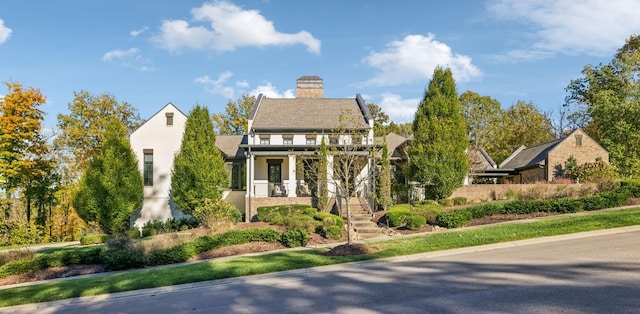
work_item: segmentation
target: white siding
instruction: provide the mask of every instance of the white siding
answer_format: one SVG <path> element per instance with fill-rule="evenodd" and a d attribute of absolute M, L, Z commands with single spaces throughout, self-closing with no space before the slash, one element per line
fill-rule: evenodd
<path fill-rule="evenodd" d="M 144 186 L 144 199 L 140 218 L 136 219 L 135 226 L 141 226 L 151 220 L 163 220 L 182 215 L 176 209 L 170 198 L 171 181 L 171 173 L 175 153 L 180 149 L 181 142 L 186 120 L 186 116 L 176 108 L 173 104 L 169 103 L 130 135 L 131 145 L 139 161 L 139 169 L 142 174 L 144 165 L 143 152 L 147 149 L 153 149 L 153 186 Z M 173 113 L 173 125 L 167 125 L 166 113 Z"/>

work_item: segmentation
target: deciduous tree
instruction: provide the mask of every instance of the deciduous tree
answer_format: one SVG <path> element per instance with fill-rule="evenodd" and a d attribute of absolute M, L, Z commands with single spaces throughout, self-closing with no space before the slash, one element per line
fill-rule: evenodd
<path fill-rule="evenodd" d="M 74 101 L 68 104 L 70 114 L 58 114 L 57 127 L 62 131 L 53 143 L 68 152 L 71 156 L 70 170 L 77 174 L 82 172 L 92 157 L 97 155 L 104 139 L 105 131 L 110 120 L 114 116 L 126 126 L 126 132 L 130 133 L 138 127 L 142 121 L 136 109 L 126 102 L 119 103 L 114 96 L 107 94 L 93 95 L 86 91 L 74 92 Z"/>
<path fill-rule="evenodd" d="M 500 103 L 489 96 L 482 96 L 472 91 L 467 91 L 459 96 L 463 115 L 467 129 L 467 134 L 469 138 L 470 146 L 475 149 L 486 148 L 494 145 L 495 135 L 500 125 L 502 112 Z"/>
<path fill-rule="evenodd" d="M 224 168 L 224 161 L 220 152 L 215 145 L 216 137 L 211 119 L 207 108 L 197 105 L 188 115 L 180 149 L 174 160 L 174 167 L 172 171 L 171 189 L 175 203 L 185 214 L 191 214 L 198 207 L 209 201 L 215 201 L 221 198 L 223 188 L 227 187 L 228 177 Z"/>
<path fill-rule="evenodd" d="M 501 121 L 493 139 L 492 145 L 488 145 L 485 149 L 490 156 L 498 163 L 507 158 L 514 150 L 522 145 L 529 147 L 555 139 L 552 125 L 550 119 L 532 103 L 528 103 L 521 101 L 517 101 L 516 103 L 503 112 Z"/>
<path fill-rule="evenodd" d="M 383 142 L 382 152 L 380 159 L 380 172 L 378 176 L 377 199 L 377 203 L 383 210 L 387 210 L 392 204 L 391 191 L 391 172 L 390 157 L 388 151 L 388 145 L 385 138 Z"/>
<path fill-rule="evenodd" d="M 256 100 L 255 96 L 250 96 L 245 94 L 235 102 L 229 100 L 224 113 L 216 114 L 212 115 L 214 126 L 217 133 L 223 135 L 244 134 L 247 132 L 248 118 L 251 111 L 252 107 Z"/>
<path fill-rule="evenodd" d="M 468 146 L 468 139 L 454 80 L 450 69 L 436 68 L 423 98 L 418 107 L 413 124 L 414 139 L 408 146 L 409 164 L 406 175 L 424 186 L 426 197 L 433 199 L 441 199 L 450 196 L 454 189 L 462 185 L 469 168 L 468 158 L 465 152 Z"/>
<path fill-rule="evenodd" d="M 45 158 L 49 148 L 42 134 L 42 123 L 44 119 L 44 112 L 37 108 L 46 102 L 46 97 L 42 95 L 39 89 L 31 88 L 24 90 L 21 84 L 16 82 L 6 82 L 9 92 L 0 101 L 0 190 L 5 191 L 5 197 L 11 197 L 15 189 L 31 187 L 38 177 L 46 175 L 49 170 L 47 165 L 51 162 Z M 5 217 L 10 213 L 10 208 L 5 208 Z M 30 212 L 26 215 L 30 216 Z"/>
<path fill-rule="evenodd" d="M 609 151 L 611 163 L 615 165 L 621 175 L 628 177 L 640 177 L 640 145 L 636 145 L 640 140 L 640 36 L 632 35 L 618 51 L 610 63 L 596 66 L 586 65 L 583 71 L 583 77 L 572 81 L 567 88 L 568 93 L 567 103 L 581 105 L 581 109 L 588 122 L 585 131 Z"/>

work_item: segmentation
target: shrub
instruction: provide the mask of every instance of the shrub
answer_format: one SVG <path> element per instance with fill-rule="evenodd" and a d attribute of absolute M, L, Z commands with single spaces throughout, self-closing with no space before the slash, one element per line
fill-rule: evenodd
<path fill-rule="evenodd" d="M 289 205 L 266 206 L 258 207 L 257 212 L 257 216 L 259 221 L 268 222 L 272 222 L 271 220 L 272 216 L 288 216 L 296 214 L 304 214 L 305 210 L 309 212 L 314 212 L 318 210 L 309 206 L 305 204 L 291 204 Z"/>
<path fill-rule="evenodd" d="M 453 205 L 465 205 L 467 202 L 467 198 L 463 197 L 455 197 L 451 200 L 453 201 Z"/>
<path fill-rule="evenodd" d="M 436 218 L 436 225 L 447 228 L 456 228 L 462 226 L 470 220 L 472 219 L 470 210 L 460 209 L 459 210 L 445 211 L 438 214 Z"/>
<path fill-rule="evenodd" d="M 145 260 L 142 247 L 133 243 L 131 239 L 126 237 L 120 237 L 111 239 L 106 242 L 107 249 L 102 252 L 100 257 L 103 263 L 111 270 L 120 270 L 144 267 L 145 263 Z"/>
<path fill-rule="evenodd" d="M 324 237 L 329 239 L 338 240 L 343 237 L 342 236 L 342 226 L 332 225 L 327 227 L 326 228 L 324 232 Z"/>
<path fill-rule="evenodd" d="M 420 215 L 413 215 L 411 216 L 410 216 L 407 222 L 407 228 L 411 230 L 418 230 L 422 227 L 426 225 L 426 218 Z"/>
<path fill-rule="evenodd" d="M 89 234 L 91 235 L 86 235 L 80 238 L 80 244 L 83 245 L 100 244 L 104 243 L 109 239 L 109 235 L 105 234 Z"/>
<path fill-rule="evenodd" d="M 316 220 L 321 221 L 323 226 L 327 227 L 331 226 L 335 226 L 342 227 L 344 223 L 343 219 L 339 216 L 330 213 L 324 212 L 316 212 L 313 217 Z"/>
<path fill-rule="evenodd" d="M 296 229 L 292 229 L 286 231 L 282 233 L 281 238 L 281 243 L 286 246 L 291 248 L 292 247 L 297 247 L 306 245 L 309 240 L 308 234 L 304 231 Z"/>
<path fill-rule="evenodd" d="M 314 219 L 313 217 L 301 214 L 290 216 L 285 218 L 285 226 L 289 229 L 294 229 L 303 230 L 307 232 L 307 233 L 311 233 L 315 232 L 318 227 L 322 225 L 322 222 Z"/>
<path fill-rule="evenodd" d="M 17 249 L 4 252 L 0 252 L 0 266 L 14 261 L 32 261 L 35 257 L 35 252 L 29 249 Z"/>
<path fill-rule="evenodd" d="M 420 215 L 424 217 L 427 223 L 431 224 L 435 224 L 435 221 L 436 217 L 442 210 L 441 206 L 434 202 L 434 203 L 427 204 L 420 206 L 415 207 L 410 210 L 411 213 L 415 215 Z"/>
<path fill-rule="evenodd" d="M 228 202 L 221 200 L 207 200 L 201 205 L 195 208 L 193 212 L 193 216 L 206 227 L 213 230 L 217 230 L 219 228 L 225 228 L 241 221 L 242 219 L 242 215 L 234 205 Z"/>
<path fill-rule="evenodd" d="M 387 211 L 385 218 L 387 222 L 390 227 L 397 227 L 405 224 L 408 219 L 411 215 L 411 207 L 407 208 L 406 206 L 400 206 L 396 205 Z"/>
<path fill-rule="evenodd" d="M 508 200 L 512 200 L 518 198 L 518 191 L 517 191 L 513 189 L 508 189 L 505 194 L 505 195 Z"/>
<path fill-rule="evenodd" d="M 454 201 L 451 199 L 441 199 L 440 201 L 439 199 L 439 204 L 446 207 L 449 206 L 450 206 L 454 205 Z"/>

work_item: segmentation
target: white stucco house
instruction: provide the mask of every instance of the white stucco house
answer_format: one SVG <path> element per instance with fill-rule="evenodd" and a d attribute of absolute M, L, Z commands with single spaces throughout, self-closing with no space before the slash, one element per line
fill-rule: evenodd
<path fill-rule="evenodd" d="M 223 194 L 225 200 L 232 203 L 244 213 L 247 221 L 252 219 L 260 206 L 283 204 L 312 204 L 316 195 L 313 180 L 308 180 L 310 173 L 304 166 L 303 160 L 317 158 L 315 154 L 323 140 L 335 148 L 336 155 L 328 157 L 327 171 L 329 196 L 335 202 L 337 178 L 333 178 L 332 165 L 340 159 L 340 147 L 357 146 L 359 151 L 351 150 L 346 153 L 361 155 L 365 160 L 362 167 L 354 170 L 362 183 L 354 188 L 362 203 L 372 204 L 370 191 L 372 187 L 371 162 L 372 155 L 367 151 L 374 147 L 373 118 L 363 98 L 358 94 L 352 98 L 324 98 L 322 79 L 316 76 L 304 76 L 297 79 L 296 98 L 274 98 L 258 95 L 248 118 L 247 135 L 217 135 L 216 147 L 222 152 L 231 182 Z M 170 102 L 131 134 L 131 145 L 138 158 L 145 185 L 142 212 L 135 225 L 142 225 L 150 220 L 163 220 L 180 215 L 170 197 L 170 183 L 173 158 L 180 148 L 186 116 Z"/>
<path fill-rule="evenodd" d="M 140 217 L 135 221 L 135 226 L 140 226 L 149 221 L 156 220 L 165 221 L 172 217 L 180 216 L 181 214 L 176 208 L 170 197 L 171 182 L 170 182 L 174 156 L 180 147 L 187 116 L 170 102 L 148 119 L 130 135 L 131 146 L 138 159 L 139 170 L 143 177 L 144 190 L 143 206 L 140 213 Z"/>

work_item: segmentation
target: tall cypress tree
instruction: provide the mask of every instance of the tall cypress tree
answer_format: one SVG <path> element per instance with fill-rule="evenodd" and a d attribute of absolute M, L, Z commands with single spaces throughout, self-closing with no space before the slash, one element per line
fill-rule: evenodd
<path fill-rule="evenodd" d="M 380 173 L 378 179 L 378 197 L 377 197 L 379 206 L 384 210 L 386 210 L 392 205 L 391 192 L 391 177 L 390 160 L 388 150 L 388 145 L 385 137 L 384 139 L 381 157 L 381 162 Z"/>
<path fill-rule="evenodd" d="M 228 183 L 228 177 L 224 167 L 224 161 L 220 152 L 215 145 L 216 138 L 213 125 L 207 108 L 198 105 L 188 114 L 180 150 L 175 157 L 172 173 L 171 186 L 174 202 L 186 214 L 192 214 L 195 209 L 208 201 L 220 200 L 222 196 L 222 189 L 226 188 Z"/>
<path fill-rule="evenodd" d="M 123 123 L 116 118 L 112 118 L 108 124 L 104 136 L 104 142 L 99 154 L 91 160 L 81 179 L 78 191 L 74 197 L 73 204 L 81 218 L 86 221 L 97 221 L 103 231 L 112 234 L 124 232 L 129 226 L 130 218 L 134 211 L 140 209 L 142 204 L 143 190 L 142 177 L 138 169 L 137 160 L 130 146 L 127 131 Z"/>
<path fill-rule="evenodd" d="M 454 80 L 450 69 L 444 69 L 437 67 L 422 100 L 419 105 L 413 123 L 414 140 L 409 144 L 408 153 L 410 159 L 407 174 L 409 178 L 422 184 L 425 188 L 426 197 L 432 199 L 441 199 L 450 196 L 456 187 L 461 186 L 469 168 L 467 156 L 465 152 L 468 145 L 468 139 Z"/>

